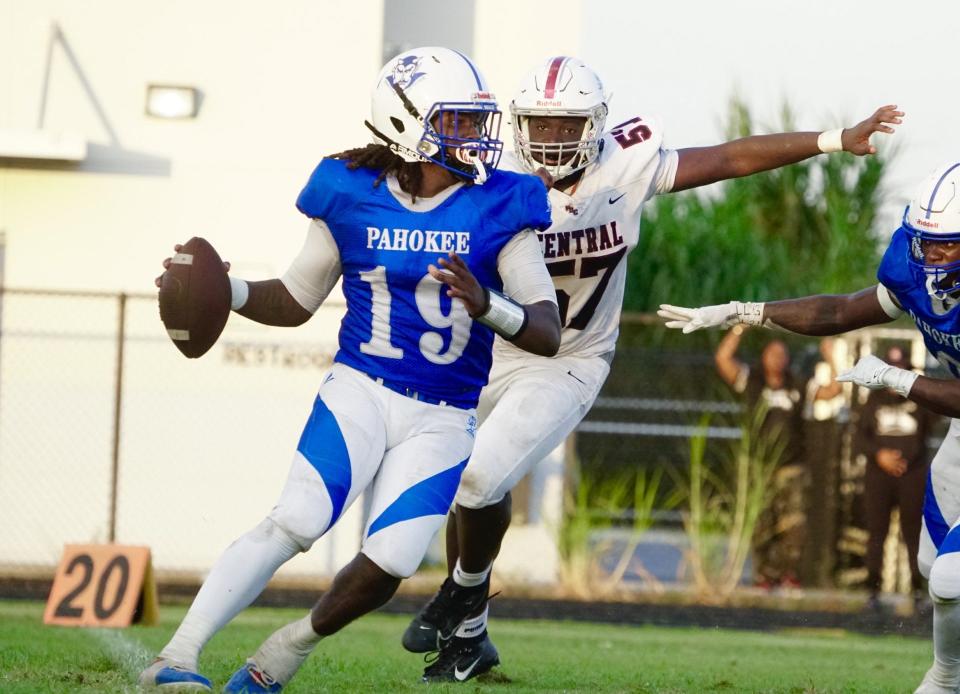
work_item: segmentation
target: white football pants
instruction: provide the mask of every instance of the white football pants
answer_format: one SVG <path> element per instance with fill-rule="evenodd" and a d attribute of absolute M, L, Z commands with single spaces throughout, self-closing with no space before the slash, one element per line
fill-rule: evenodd
<path fill-rule="evenodd" d="M 361 552 L 391 576 L 407 578 L 417 570 L 433 537 L 444 522 L 474 442 L 476 411 L 420 402 L 383 387 L 364 374 L 343 364 L 335 364 L 321 386 L 312 414 L 304 430 L 283 491 L 269 518 L 306 550 L 333 525 L 366 488 L 372 485 L 371 509 L 361 548 Z"/>
<path fill-rule="evenodd" d="M 599 356 L 584 357 L 568 356 L 549 358 L 528 355 L 504 357 L 496 351 L 489 382 L 482 392 L 478 409 L 481 421 L 473 451 L 462 477 L 455 502 L 465 508 L 478 509 L 498 503 L 538 462 L 544 458 L 570 434 L 592 406 L 610 370 L 608 362 Z"/>
<path fill-rule="evenodd" d="M 946 600 L 960 600 L 960 420 L 954 419 L 931 465 L 924 502 L 923 520 L 918 557 L 918 562 L 921 573 L 930 580 L 930 590 L 934 597 Z"/>

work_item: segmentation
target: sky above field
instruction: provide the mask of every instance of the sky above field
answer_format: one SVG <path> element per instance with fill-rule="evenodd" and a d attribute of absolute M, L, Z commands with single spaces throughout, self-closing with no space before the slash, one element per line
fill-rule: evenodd
<path fill-rule="evenodd" d="M 900 149 L 891 172 L 887 211 L 891 230 L 899 223 L 898 215 L 919 182 L 942 161 L 960 158 L 960 89 L 957 84 L 955 31 L 960 24 L 960 3 L 942 1 L 908 3 L 885 0 L 871 2 L 735 0 L 715 3 L 693 0 L 654 3 L 622 0 L 585 3 L 582 55 L 598 71 L 613 94 L 611 124 L 635 113 L 660 117 L 669 147 L 708 145 L 720 141 L 729 98 L 736 90 L 746 99 L 761 127 L 780 129 L 779 109 L 787 99 L 796 113 L 797 128 L 815 130 L 856 123 L 882 104 L 897 103 L 906 113 L 905 121 L 894 138 Z"/>

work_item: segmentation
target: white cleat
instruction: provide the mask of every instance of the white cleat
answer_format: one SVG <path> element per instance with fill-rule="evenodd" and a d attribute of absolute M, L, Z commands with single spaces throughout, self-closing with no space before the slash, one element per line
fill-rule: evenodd
<path fill-rule="evenodd" d="M 158 658 L 141 673 L 138 679 L 138 684 L 141 690 L 169 692 L 190 692 L 213 691 L 210 680 L 184 666 L 163 658 Z"/>

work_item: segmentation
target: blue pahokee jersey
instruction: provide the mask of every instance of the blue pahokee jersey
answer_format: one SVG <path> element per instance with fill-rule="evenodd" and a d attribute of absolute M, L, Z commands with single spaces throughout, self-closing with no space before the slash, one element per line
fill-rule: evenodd
<path fill-rule="evenodd" d="M 485 184 L 463 186 L 431 211 L 412 211 L 403 206 L 384 184 L 372 186 L 379 172 L 362 168 L 350 170 L 342 160 L 326 159 L 319 164 L 297 200 L 297 208 L 307 216 L 325 221 L 339 249 L 347 309 L 339 333 L 339 348 L 335 360 L 395 384 L 461 407 L 474 407 L 489 375 L 493 331 L 471 320 L 461 302 L 446 296 L 446 286 L 429 276 L 427 267 L 452 250 L 459 254 L 482 286 L 503 289 L 496 263 L 501 250 L 521 229 L 546 229 L 551 222 L 546 189 L 537 177 L 496 171 Z"/>
<path fill-rule="evenodd" d="M 910 315 L 923 335 L 925 344 L 929 352 L 956 377 L 960 378 L 960 302 L 951 300 L 943 301 L 931 296 L 928 292 L 924 278 L 911 269 L 907 261 L 910 239 L 909 235 L 901 228 L 896 231 L 883 257 L 877 275 L 879 282 L 893 293 L 901 307 Z"/>

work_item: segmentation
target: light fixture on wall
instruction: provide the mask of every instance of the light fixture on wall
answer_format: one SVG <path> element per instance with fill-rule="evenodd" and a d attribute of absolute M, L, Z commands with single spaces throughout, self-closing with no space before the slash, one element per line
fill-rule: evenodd
<path fill-rule="evenodd" d="M 146 114 L 154 117 L 168 119 L 188 119 L 197 117 L 200 103 L 200 93 L 197 88 L 189 86 L 167 85 L 152 85 L 147 85 Z"/>

